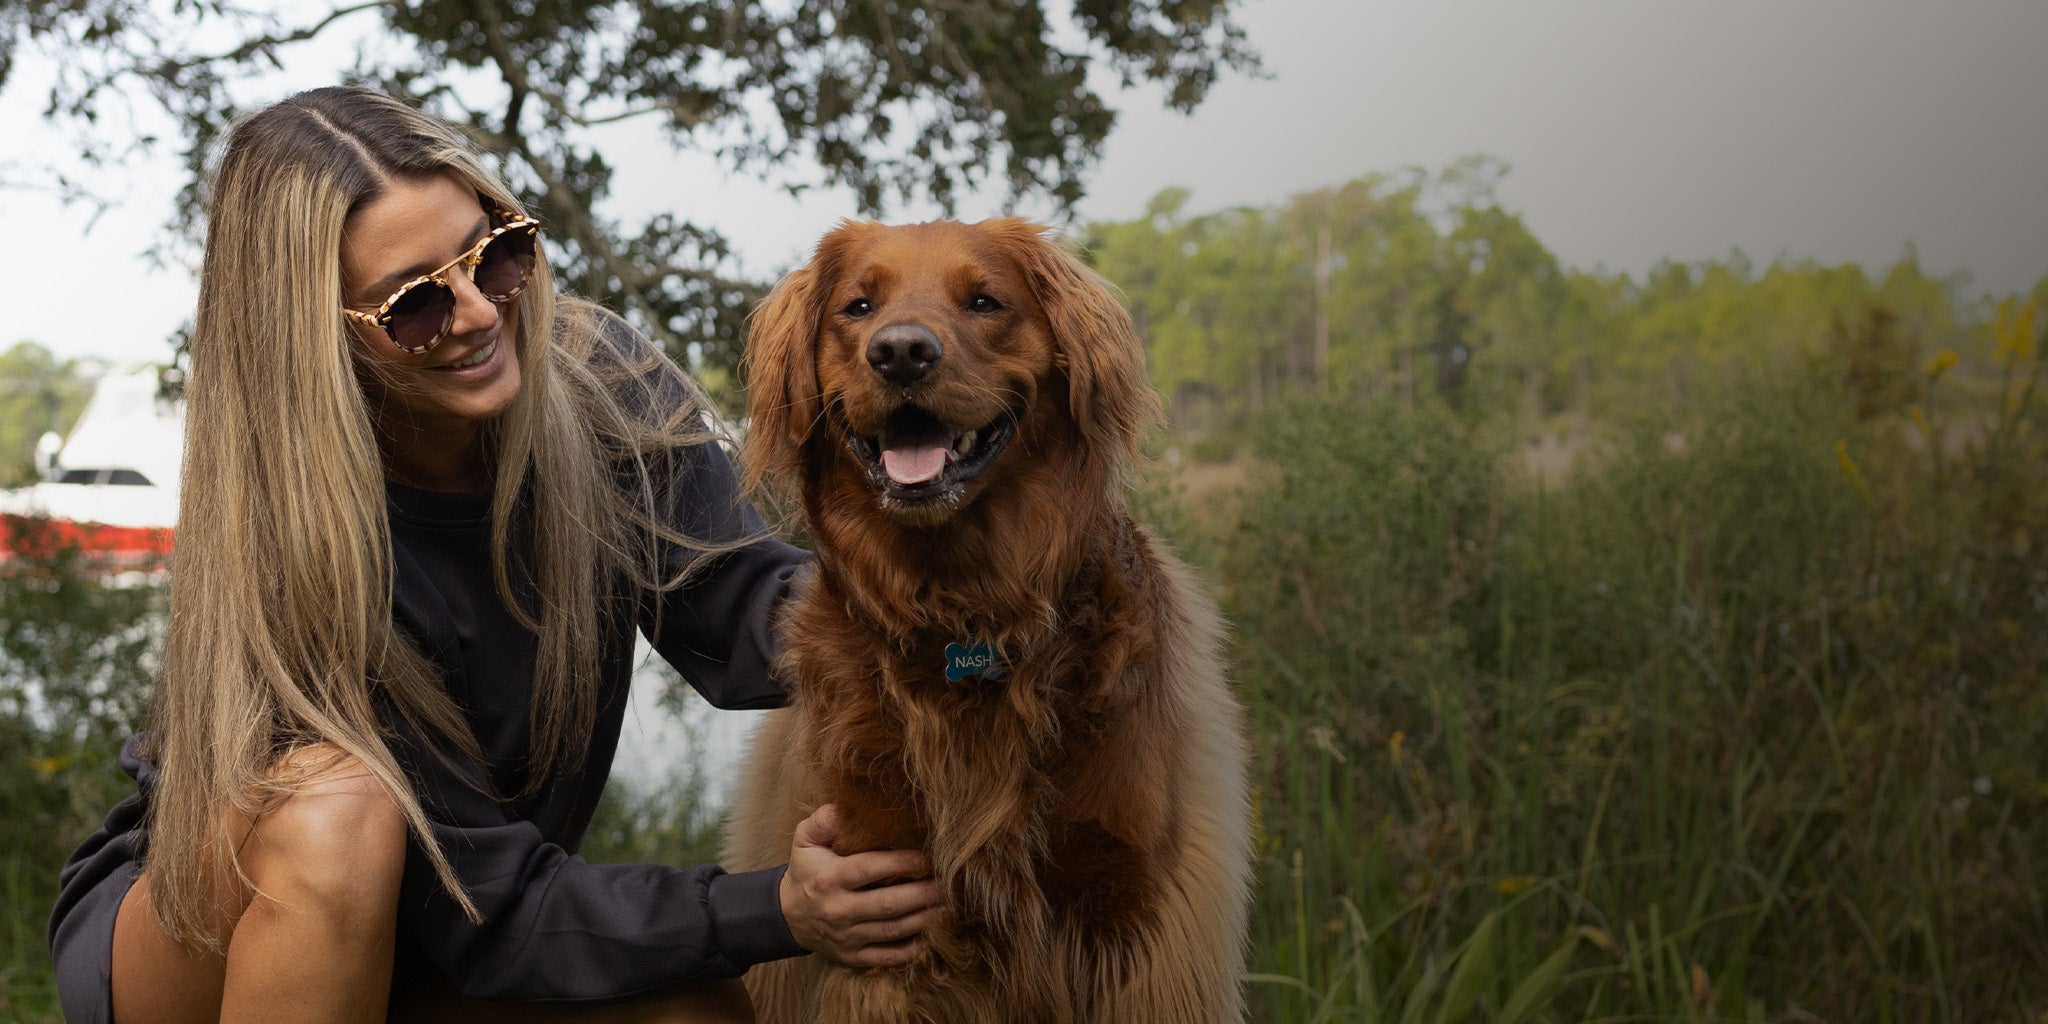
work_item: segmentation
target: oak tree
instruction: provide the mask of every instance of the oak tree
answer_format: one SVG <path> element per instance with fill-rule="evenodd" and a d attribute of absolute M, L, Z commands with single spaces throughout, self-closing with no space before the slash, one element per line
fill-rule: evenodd
<path fill-rule="evenodd" d="M 893 203 L 932 202 L 947 210 L 965 190 L 995 187 L 1072 206 L 1117 117 L 1104 93 L 1111 84 L 1156 83 L 1173 109 L 1192 110 L 1221 75 L 1259 69 L 1231 10 L 1240 0 L 772 0 L 373 0 L 318 10 L 290 4 L 255 9 L 233 0 L 0 0 L 0 89 L 22 53 L 42 54 L 56 66 L 43 113 L 74 132 L 85 166 L 116 166 L 138 150 L 175 149 L 188 175 L 174 226 L 187 241 L 201 231 L 206 162 L 236 111 L 280 97 L 286 73 L 352 42 L 339 77 L 383 88 L 463 125 L 549 225 L 562 287 L 603 301 L 673 347 L 689 345 L 713 368 L 735 361 L 744 316 L 764 285 L 737 272 L 729 238 L 705 224 L 671 212 L 628 223 L 599 214 L 615 170 L 593 135 L 623 121 L 650 124 L 677 150 L 710 154 L 730 173 L 758 176 L 792 190 L 844 186 L 863 215 L 882 215 Z M 90 193 L 77 176 L 51 163 L 59 187 Z"/>

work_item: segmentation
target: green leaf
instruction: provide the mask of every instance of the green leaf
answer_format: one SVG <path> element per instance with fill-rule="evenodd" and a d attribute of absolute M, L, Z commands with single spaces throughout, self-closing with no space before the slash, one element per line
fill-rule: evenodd
<path fill-rule="evenodd" d="M 1489 980 L 1486 969 L 1491 965 L 1493 939 L 1501 909 L 1496 909 L 1484 917 L 1468 941 L 1447 981 L 1444 999 L 1436 1019 L 1436 1024 L 1459 1024 L 1469 1016 L 1482 989 Z"/>
<path fill-rule="evenodd" d="M 1322 999 L 1322 993 L 1305 982 L 1292 976 L 1272 973 L 1248 973 L 1242 976 L 1245 982 L 1253 984 L 1270 984 L 1286 986 L 1295 988 L 1318 1000 Z"/>
<path fill-rule="evenodd" d="M 1516 987 L 1494 1024 L 1519 1024 L 1533 1015 L 1553 994 L 1562 976 L 1570 964 L 1582 936 L 1575 929 L 1526 977 Z"/>

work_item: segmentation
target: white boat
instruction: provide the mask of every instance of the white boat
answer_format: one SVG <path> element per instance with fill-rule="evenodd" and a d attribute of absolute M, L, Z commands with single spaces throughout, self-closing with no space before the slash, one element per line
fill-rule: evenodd
<path fill-rule="evenodd" d="M 158 368 L 145 364 L 110 372 L 101 379 L 68 438 L 56 450 L 42 482 L 29 487 L 0 492 L 0 563 L 54 559 L 67 548 L 76 548 L 88 569 L 125 575 L 161 569 L 170 550 L 177 513 L 184 419 L 182 403 L 160 398 Z"/>

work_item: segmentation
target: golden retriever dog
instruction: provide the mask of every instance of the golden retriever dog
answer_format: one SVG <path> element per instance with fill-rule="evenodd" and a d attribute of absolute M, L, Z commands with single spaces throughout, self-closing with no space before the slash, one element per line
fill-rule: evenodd
<path fill-rule="evenodd" d="M 751 424 L 741 457 L 750 489 L 770 484 L 794 491 L 819 560 L 791 597 L 781 626 L 792 706 L 770 714 L 755 737 L 727 837 L 727 864 L 752 869 L 786 860 L 795 826 L 822 803 L 840 806 L 839 853 L 901 848 L 927 851 L 948 899 L 925 959 L 902 968 L 844 969 L 812 956 L 754 967 L 745 978 L 763 1022 L 1204 1024 L 1241 1021 L 1251 831 L 1242 715 L 1220 671 L 1218 614 L 1184 567 L 1132 519 L 1123 497 L 1141 433 L 1159 414 L 1134 327 L 1103 281 L 1022 219 L 901 226 L 848 222 L 824 237 L 809 264 L 783 279 L 755 316 L 746 353 Z"/>

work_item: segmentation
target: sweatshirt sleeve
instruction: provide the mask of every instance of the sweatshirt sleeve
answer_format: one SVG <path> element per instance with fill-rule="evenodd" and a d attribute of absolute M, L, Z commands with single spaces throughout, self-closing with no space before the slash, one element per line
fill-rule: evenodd
<path fill-rule="evenodd" d="M 426 763 L 406 757 L 429 797 L 433 834 L 483 918 L 473 923 L 439 884 L 422 848 L 413 843 L 400 908 L 400 928 L 424 958 L 466 996 L 497 1000 L 600 1001 L 631 997 L 679 982 L 737 976 L 755 963 L 803 954 L 779 913 L 780 867 L 735 874 L 709 864 L 686 868 L 647 864 L 592 864 L 544 837 L 538 827 L 479 792 L 451 761 L 430 755 Z"/>
<path fill-rule="evenodd" d="M 681 585 L 654 595 L 641 609 L 641 628 L 656 650 L 712 705 L 728 710 L 776 708 L 786 704 L 786 693 L 770 671 L 779 650 L 774 620 L 796 574 L 809 563 L 810 553 L 769 536 L 760 516 L 741 494 L 730 458 L 718 444 L 706 443 L 680 452 L 666 497 L 670 523 L 684 535 L 717 545 L 744 542 L 730 550 L 705 552 L 675 543 L 664 549 L 665 571 L 674 574 L 687 572 Z"/>
<path fill-rule="evenodd" d="M 660 555 L 664 575 L 680 584 L 645 596 L 637 610 L 640 629 L 661 656 L 713 706 L 733 711 L 784 706 L 787 694 L 770 673 L 778 647 L 773 619 L 795 576 L 810 560 L 810 553 L 774 538 L 741 489 L 730 457 L 720 443 L 708 442 L 649 454 L 644 467 L 654 487 L 654 512 L 669 529 L 703 544 L 663 543 Z M 592 365 L 604 365 L 619 404 L 654 422 L 673 420 L 702 402 L 693 385 L 650 341 L 615 316 L 605 320 Z"/>

